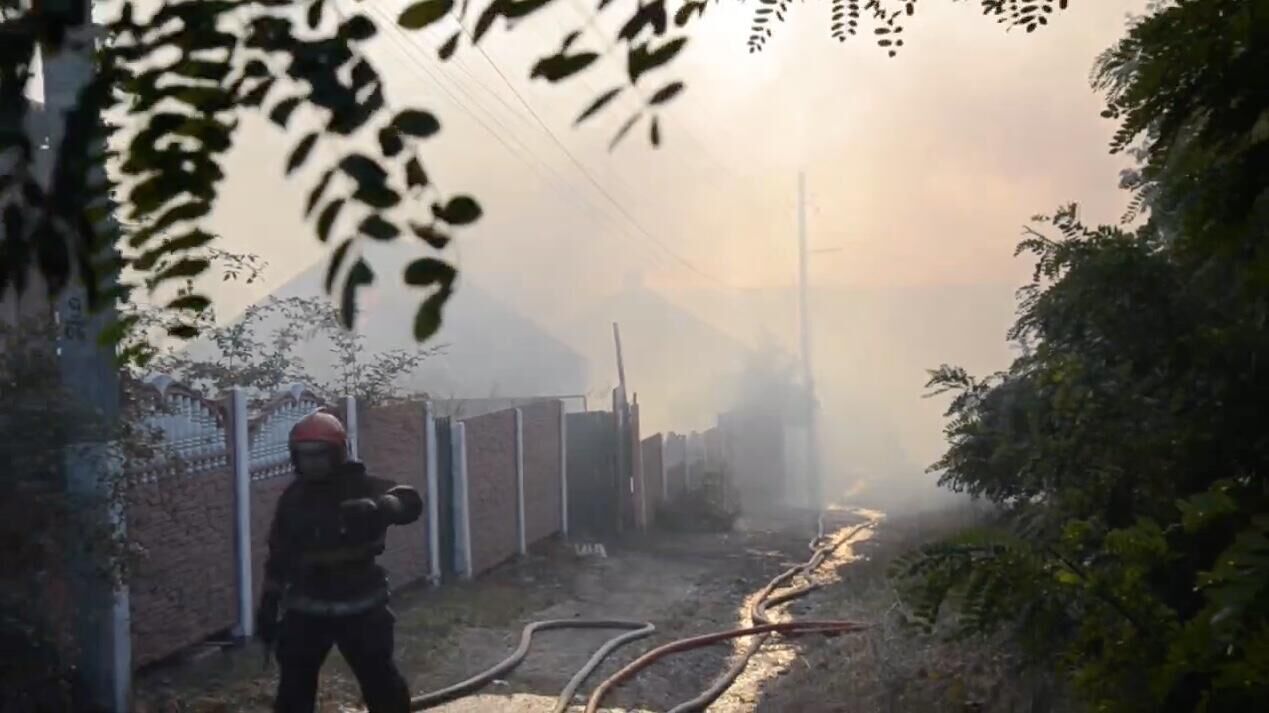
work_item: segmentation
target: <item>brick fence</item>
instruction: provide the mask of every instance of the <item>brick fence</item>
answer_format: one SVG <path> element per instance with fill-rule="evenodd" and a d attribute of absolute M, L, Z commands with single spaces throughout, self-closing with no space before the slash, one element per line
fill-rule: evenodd
<path fill-rule="evenodd" d="M 562 527 L 563 485 L 561 480 L 564 434 L 561 427 L 564 411 L 562 402 L 538 402 L 522 408 L 523 422 L 524 513 L 527 544 L 533 544 L 558 533 Z"/>
<path fill-rule="evenodd" d="M 428 492 L 427 465 L 426 411 L 423 404 L 414 401 L 358 410 L 358 443 L 359 455 L 370 475 L 413 487 L 425 498 Z M 405 526 L 388 528 L 385 554 L 379 560 L 387 571 L 393 588 L 400 588 L 424 579 L 431 573 L 427 508 L 417 522 Z"/>
<path fill-rule="evenodd" d="M 467 577 L 486 572 L 540 542 L 570 529 L 568 424 L 562 400 L 544 399 L 462 420 L 441 443 L 429 401 L 413 401 L 366 407 L 347 401 L 334 405 L 301 386 L 291 387 L 249 413 L 244 392 L 237 390 L 214 402 L 162 376 L 148 380 L 155 407 L 145 424 L 163 433 L 164 457 L 125 466 L 131 485 L 127 499 L 127 534 L 142 555 L 129 572 L 130 659 L 134 668 L 146 666 L 210 638 L 248 638 L 255 632 L 254 607 L 261 593 L 269 530 L 280 495 L 293 481 L 286 438 L 293 424 L 317 408 L 326 408 L 347 419 L 352 455 L 365 463 L 370 474 L 414 487 L 426 499 L 424 514 L 417 523 L 390 529 L 382 562 L 395 590 L 424 582 L 439 583 L 440 559 L 464 562 Z M 683 455 L 670 482 L 664 477 L 677 440 L 657 434 L 640 440 L 636 405 L 629 426 L 630 479 L 618 486 L 636 526 L 646 527 L 666 498 L 674 499 L 683 491 Z M 601 477 L 588 471 L 607 463 L 582 461 L 576 465 L 579 483 Z M 602 429 L 582 436 L 616 445 L 615 432 Z"/>
<path fill-rule="evenodd" d="M 234 537 L 232 472 L 224 468 L 213 472 L 172 476 L 131 487 L 127 501 L 130 542 L 141 550 L 130 577 L 130 600 L 134 665 L 142 666 L 232 627 L 237 621 L 233 545 Z"/>
<path fill-rule="evenodd" d="M 516 418 L 514 409 L 480 416 L 464 421 L 466 428 L 468 495 L 468 515 L 470 526 L 472 575 L 479 574 L 509 559 L 517 553 L 519 540 L 517 493 Z"/>

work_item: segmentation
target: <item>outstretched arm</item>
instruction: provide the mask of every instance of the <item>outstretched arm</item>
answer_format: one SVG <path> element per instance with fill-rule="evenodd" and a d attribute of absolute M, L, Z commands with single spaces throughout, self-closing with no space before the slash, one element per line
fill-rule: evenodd
<path fill-rule="evenodd" d="M 421 516 L 423 508 L 423 501 L 417 491 L 412 487 L 404 485 L 397 485 L 388 489 L 384 494 L 380 496 L 378 504 L 382 508 L 388 523 L 394 525 L 404 525 L 414 522 Z"/>

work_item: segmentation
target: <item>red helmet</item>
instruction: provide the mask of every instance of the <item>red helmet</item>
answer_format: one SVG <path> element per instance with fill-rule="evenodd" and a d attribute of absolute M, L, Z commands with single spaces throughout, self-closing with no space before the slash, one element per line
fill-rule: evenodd
<path fill-rule="evenodd" d="M 343 449 L 347 448 L 348 441 L 346 431 L 343 425 L 335 415 L 323 410 L 318 410 L 304 417 L 294 425 L 289 434 L 289 445 L 293 447 L 296 443 L 309 442 L 316 442 L 329 444 Z"/>

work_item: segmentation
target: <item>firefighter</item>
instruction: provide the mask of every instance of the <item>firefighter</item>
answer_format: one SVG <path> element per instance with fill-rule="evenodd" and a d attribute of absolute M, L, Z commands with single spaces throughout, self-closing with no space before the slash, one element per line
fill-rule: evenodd
<path fill-rule="evenodd" d="M 313 713 L 320 669 L 332 646 L 337 646 L 357 678 L 368 713 L 408 713 L 410 692 L 394 661 L 394 615 L 388 607 L 389 589 L 385 571 L 374 560 L 383 552 L 387 527 L 412 523 L 421 516 L 423 502 L 415 489 L 368 475 L 363 464 L 349 459 L 347 434 L 337 416 L 320 410 L 301 419 L 289 433 L 289 449 L 296 476 L 279 498 L 269 533 L 264 585 L 257 618 L 260 639 L 275 653 L 280 671 L 274 713 Z"/>

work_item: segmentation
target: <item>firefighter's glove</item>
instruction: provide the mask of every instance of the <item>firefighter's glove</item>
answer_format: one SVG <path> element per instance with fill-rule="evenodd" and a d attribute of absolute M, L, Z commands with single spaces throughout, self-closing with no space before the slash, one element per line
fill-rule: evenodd
<path fill-rule="evenodd" d="M 343 501 L 340 505 L 341 515 L 345 524 L 375 523 L 381 521 L 385 514 L 378 499 L 368 497 Z"/>
<path fill-rule="evenodd" d="M 267 646 L 271 646 L 276 642 L 279 626 L 278 613 L 279 615 L 280 595 L 275 592 L 267 592 L 262 595 L 256 618 L 258 638 Z"/>

